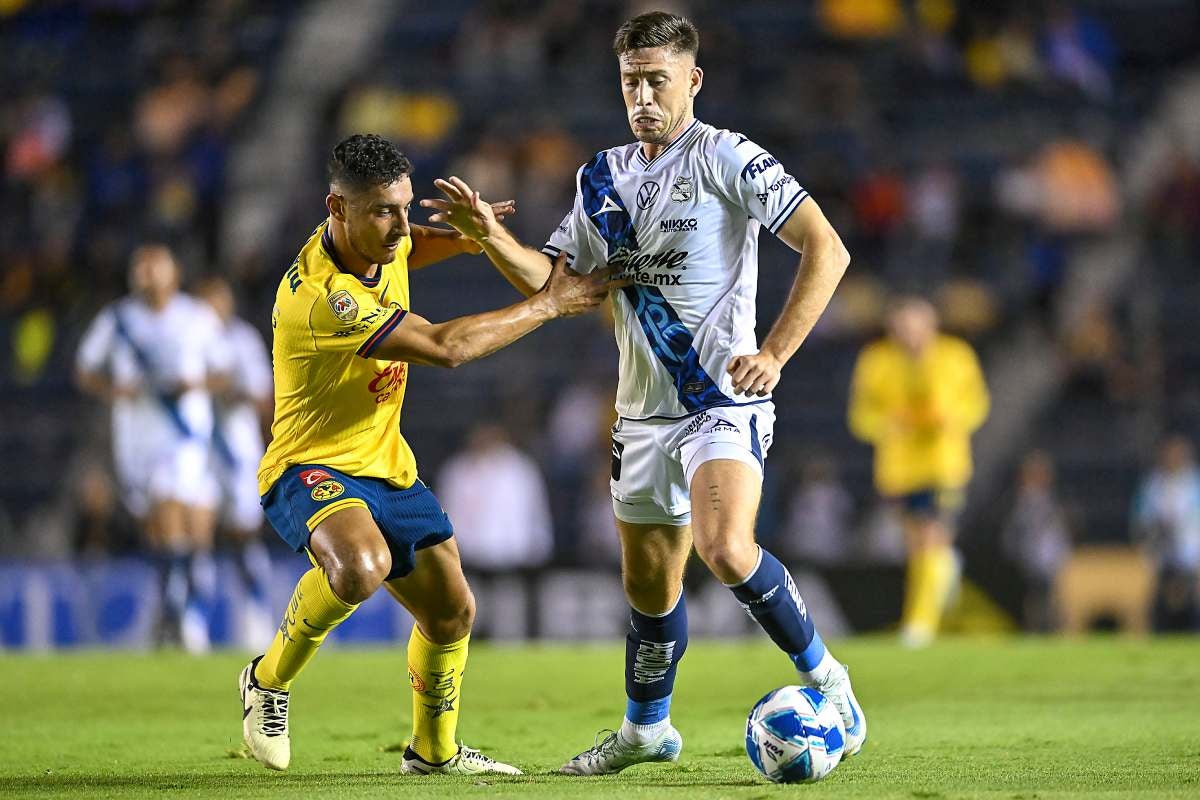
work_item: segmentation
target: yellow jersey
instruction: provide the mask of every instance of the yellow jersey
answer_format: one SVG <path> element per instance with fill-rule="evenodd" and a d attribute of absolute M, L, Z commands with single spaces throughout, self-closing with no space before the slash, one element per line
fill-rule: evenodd
<path fill-rule="evenodd" d="M 849 425 L 855 436 L 875 446 L 875 485 L 883 496 L 895 497 L 919 491 L 962 489 L 972 474 L 970 435 L 986 420 L 990 399 L 977 357 L 968 343 L 954 336 L 938 335 L 920 357 L 914 358 L 890 338 L 869 344 L 860 354 L 854 368 L 849 411 Z"/>
<path fill-rule="evenodd" d="M 417 480 L 415 457 L 400 431 L 401 410 L 406 387 L 407 363 L 373 358 L 372 353 L 408 312 L 409 298 L 407 259 L 413 245 L 410 237 L 403 238 L 392 263 L 381 265 L 372 279 L 362 278 L 344 270 L 338 265 L 327 221 L 316 229 L 280 282 L 272 315 L 275 407 L 271 441 L 259 467 L 257 486 L 264 496 L 290 465 L 319 464 L 355 476 L 379 478 L 405 489 Z"/>

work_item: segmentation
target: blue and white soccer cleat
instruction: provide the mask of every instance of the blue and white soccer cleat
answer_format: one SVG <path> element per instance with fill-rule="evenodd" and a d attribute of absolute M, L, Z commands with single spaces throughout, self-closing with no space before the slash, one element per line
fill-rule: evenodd
<path fill-rule="evenodd" d="M 825 695 L 834 704 L 842 718 L 845 729 L 845 745 L 843 759 L 857 754 L 865 743 L 867 731 L 867 721 L 861 707 L 854 694 L 845 665 L 838 664 L 835 669 L 831 669 L 825 680 L 811 686 Z"/>
<path fill-rule="evenodd" d="M 599 738 L 605 731 L 597 735 L 597 744 L 567 762 L 559 771 L 564 774 L 586 776 L 614 774 L 634 764 L 654 762 L 674 762 L 678 760 L 683 744 L 681 735 L 673 726 L 669 726 L 661 737 L 646 745 L 642 746 L 627 743 L 618 732 L 612 732 L 600 742 Z"/>

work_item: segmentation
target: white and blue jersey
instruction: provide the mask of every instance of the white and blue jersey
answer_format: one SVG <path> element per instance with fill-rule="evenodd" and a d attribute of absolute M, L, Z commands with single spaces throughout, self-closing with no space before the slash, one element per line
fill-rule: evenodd
<path fill-rule="evenodd" d="M 766 402 L 762 399 L 735 398 L 726 366 L 733 356 L 758 352 L 755 333 L 758 236 L 761 226 L 776 234 L 808 194 L 775 158 L 747 137 L 694 120 L 677 139 L 650 161 L 638 142 L 602 151 L 578 171 L 575 205 L 542 250 L 553 258 L 565 250 L 574 269 L 583 273 L 605 265 L 619 265 L 635 283 L 614 300 L 616 333 L 620 356 L 616 409 L 623 419 L 682 418 L 713 408 Z"/>
<path fill-rule="evenodd" d="M 192 505 L 204 505 L 209 449 L 214 425 L 211 395 L 206 387 L 208 378 L 214 371 L 225 371 L 227 355 L 220 337 L 220 321 L 208 306 L 184 294 L 176 294 L 162 309 L 154 309 L 135 297 L 121 299 L 104 308 L 89 327 L 80 344 L 76 362 L 82 371 L 107 374 L 116 386 L 135 391 L 114 401 L 112 410 L 114 459 L 124 499 L 134 516 L 142 517 L 156 500 L 173 500 Z"/>

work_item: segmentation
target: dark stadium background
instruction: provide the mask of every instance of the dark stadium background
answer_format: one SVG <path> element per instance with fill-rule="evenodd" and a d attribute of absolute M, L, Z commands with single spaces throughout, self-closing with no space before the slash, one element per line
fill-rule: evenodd
<path fill-rule="evenodd" d="M 697 2 L 655 4 L 687 11 L 702 30 L 700 119 L 747 133 L 780 158 L 820 203 L 854 256 L 850 271 L 822 323 L 784 372 L 759 535 L 827 589 L 852 629 L 875 630 L 895 623 L 903 568 L 894 549 L 872 545 L 879 530 L 868 449 L 851 438 L 844 420 L 850 371 L 857 349 L 877 333 L 888 294 L 914 290 L 936 299 L 948 329 L 968 338 L 981 352 L 993 397 L 993 415 L 975 439 L 977 470 L 959 539 L 973 596 L 986 627 L 1022 617 L 1023 574 L 999 543 L 1013 504 L 1016 466 L 1033 449 L 1049 453 L 1075 546 L 1135 546 L 1129 517 L 1135 493 L 1166 434 L 1200 437 L 1200 283 L 1196 279 L 1200 249 L 1200 14 L 1188 0 L 1081 0 L 1075 3 L 938 1 L 871 3 L 878 16 L 835 2 Z M 604 2 L 143 2 L 139 0 L 34 3 L 9 0 L 0 4 L 0 570 L 0 643 L 27 644 L 25 579 L 47 574 L 64 610 L 73 602 L 61 586 L 109 558 L 136 555 L 137 541 L 109 481 L 108 411 L 79 394 L 72 381 L 75 348 L 83 328 L 103 304 L 123 293 L 127 254 L 143 235 L 166 236 L 178 250 L 190 280 L 217 272 L 236 282 L 240 312 L 268 335 L 275 284 L 324 212 L 323 162 L 331 145 L 349 131 L 372 130 L 395 140 L 413 160 L 416 196 L 434 196 L 433 178 L 457 173 L 493 199 L 516 198 L 520 210 L 511 225 L 528 244 L 540 245 L 572 203 L 574 169 L 595 150 L 628 141 L 609 41 L 618 23 L 647 4 Z M 403 429 L 431 481 L 476 423 L 499 422 L 540 465 L 551 495 L 556 546 L 548 569 L 604 570 L 615 622 L 599 629 L 619 632 L 622 607 L 610 552 L 580 534 L 608 455 L 600 421 L 595 446 L 564 454 L 548 424 L 569 389 L 608 399 L 615 379 L 615 348 L 602 319 L 554 323 L 493 358 L 450 372 L 413 369 Z M 833 473 L 855 502 L 848 548 L 836 564 L 813 567 L 788 519 L 790 503 L 814 462 Z M 436 321 L 509 303 L 516 295 L 483 259 L 462 258 L 412 275 L 413 308 Z M 764 234 L 761 245 L 760 336 L 774 318 L 795 272 L 796 255 Z M 302 562 L 277 548 L 283 592 Z M 46 643 L 79 641 L 81 635 L 60 619 Z M 534 586 L 548 574 L 540 568 L 517 578 Z"/>

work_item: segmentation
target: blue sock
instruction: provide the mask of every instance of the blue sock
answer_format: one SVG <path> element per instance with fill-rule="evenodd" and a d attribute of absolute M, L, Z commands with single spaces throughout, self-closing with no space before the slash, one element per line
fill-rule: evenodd
<path fill-rule="evenodd" d="M 660 722 L 668 717 L 677 665 L 684 653 L 688 641 L 686 608 L 682 590 L 675 607 L 663 616 L 648 616 L 631 608 L 630 626 L 627 636 L 626 662 L 627 720 L 636 725 L 647 725 Z"/>
<path fill-rule="evenodd" d="M 755 570 L 742 583 L 729 587 L 740 602 L 776 644 L 791 658 L 797 669 L 809 673 L 820 663 L 825 654 L 826 649 L 811 620 L 790 573 L 774 556 L 760 546 L 760 561 Z"/>

